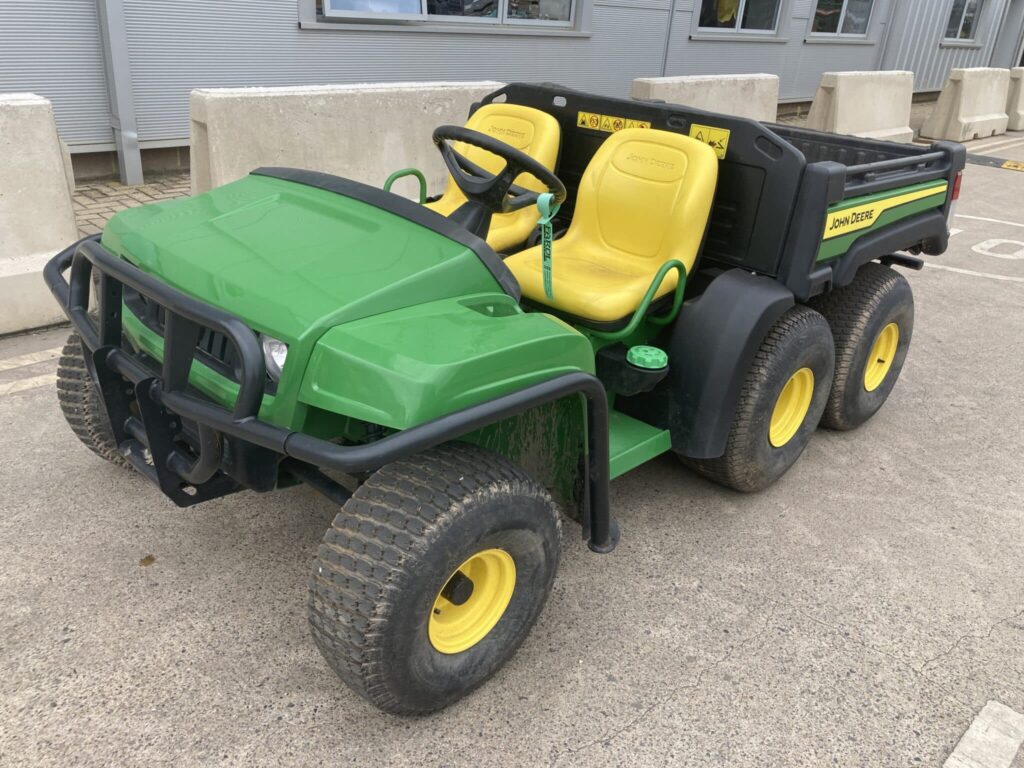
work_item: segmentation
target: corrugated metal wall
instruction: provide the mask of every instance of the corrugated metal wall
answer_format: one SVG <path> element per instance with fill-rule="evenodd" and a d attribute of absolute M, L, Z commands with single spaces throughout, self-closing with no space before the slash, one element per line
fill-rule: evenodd
<path fill-rule="evenodd" d="M 894 0 L 875 0 L 866 41 L 819 42 L 806 43 L 813 0 L 794 0 L 783 3 L 777 39 L 736 36 L 736 41 L 691 39 L 694 10 L 700 0 L 677 0 L 667 70 L 668 75 L 697 74 L 768 73 L 780 75 L 780 98 L 784 100 L 808 100 L 813 97 L 822 72 L 829 71 L 877 69 L 881 42 Z M 934 3 L 944 0 L 929 0 Z"/>
<path fill-rule="evenodd" d="M 949 19 L 949 4 L 932 0 L 899 0 L 893 27 L 883 59 L 882 68 L 915 71 L 915 89 L 919 91 L 938 90 L 942 88 L 951 68 L 989 66 L 998 31 L 1008 0 L 984 0 L 977 38 L 977 47 L 949 47 L 940 45 Z"/>
<path fill-rule="evenodd" d="M 627 95 L 633 77 L 661 75 L 667 0 L 595 0 L 591 38 L 418 33 L 346 30 L 299 30 L 295 0 L 178 0 L 174 3 L 129 0 L 125 2 L 140 138 L 147 141 L 188 137 L 188 92 L 197 87 L 289 85 L 418 80 L 473 80 L 477 79 L 551 81 L 608 94 Z"/>
<path fill-rule="evenodd" d="M 70 145 L 111 142 L 110 112 L 95 0 L 46 0 L 0 0 L 0 92 L 34 92 L 53 101 L 60 134 Z"/>
<path fill-rule="evenodd" d="M 782 0 L 780 33 L 773 42 L 746 38 L 708 40 L 692 39 L 694 10 L 701 0 L 676 0 L 672 23 L 668 23 L 670 0 L 594 0 L 590 37 L 423 33 L 344 29 L 299 29 L 297 0 L 124 0 L 139 137 L 144 142 L 184 143 L 188 136 L 188 93 L 198 87 L 290 85 L 413 80 L 548 80 L 605 94 L 625 96 L 634 77 L 661 75 L 664 60 L 667 74 L 772 73 L 780 75 L 782 99 L 811 99 L 822 71 L 887 68 L 915 70 L 918 90 L 940 89 L 951 66 L 987 66 L 1007 0 L 985 0 L 977 48 L 940 47 L 951 0 L 876 0 L 866 42 L 808 43 L 808 26 L 815 0 Z M 72 145 L 112 141 L 95 0 L 0 0 L 0 90 L 32 90 L 53 99 L 62 136 Z"/>

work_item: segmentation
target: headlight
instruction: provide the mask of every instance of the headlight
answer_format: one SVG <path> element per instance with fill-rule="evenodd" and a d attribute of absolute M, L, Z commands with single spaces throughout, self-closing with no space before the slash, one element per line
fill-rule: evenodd
<path fill-rule="evenodd" d="M 277 339 L 261 334 L 260 339 L 267 372 L 271 379 L 278 381 L 281 376 L 282 370 L 287 358 L 288 348 L 285 343 Z"/>

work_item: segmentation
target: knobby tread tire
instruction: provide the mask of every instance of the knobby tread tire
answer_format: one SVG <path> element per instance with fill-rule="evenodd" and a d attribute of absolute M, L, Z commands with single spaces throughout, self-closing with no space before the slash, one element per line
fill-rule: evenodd
<path fill-rule="evenodd" d="M 452 443 L 394 463 L 377 471 L 340 510 L 320 545 L 309 587 L 308 614 L 313 638 L 331 667 L 348 686 L 379 708 L 395 714 L 420 714 L 439 709 L 481 684 L 511 656 L 529 630 L 529 625 L 491 670 L 465 688 L 431 700 L 400 690 L 406 681 L 396 678 L 396 668 L 408 662 L 389 653 L 389 639 L 396 631 L 417 632 L 395 608 L 402 595 L 424 579 L 427 569 L 445 549 L 446 533 L 458 523 L 464 509 L 485 499 L 503 495 L 536 500 L 545 511 L 555 538 L 554 566 L 557 562 L 561 524 L 559 510 L 549 493 L 520 469 L 502 457 L 468 445 Z M 554 578 L 554 567 L 542 590 L 541 608 Z"/>
<path fill-rule="evenodd" d="M 59 404 L 69 426 L 82 443 L 97 455 L 118 466 L 127 468 L 131 466 L 117 448 L 105 409 L 85 363 L 82 344 L 79 336 L 73 333 L 68 338 L 63 348 L 58 364 L 56 385 Z"/>
<path fill-rule="evenodd" d="M 765 488 L 788 470 L 802 452 L 818 421 L 832 373 L 831 360 L 827 366 L 829 379 L 822 384 L 818 373 L 815 377 L 815 395 L 800 433 L 785 446 L 787 455 L 777 465 L 766 465 L 751 461 L 751 447 L 761 442 L 767 443 L 767 430 L 761 418 L 767 393 L 782 387 L 773 373 L 773 362 L 794 339 L 810 334 L 828 347 L 828 355 L 832 355 L 832 344 L 827 321 L 817 312 L 805 306 L 797 305 L 788 310 L 772 327 L 760 345 L 745 379 L 723 455 L 712 459 L 682 458 L 684 464 L 716 483 L 743 492 L 753 492 Z"/>
<path fill-rule="evenodd" d="M 872 416 L 886 400 L 900 374 L 910 341 L 913 327 L 913 299 L 910 285 L 904 276 L 890 267 L 876 262 L 869 262 L 861 267 L 850 284 L 813 300 L 809 303 L 826 318 L 832 330 L 836 351 L 836 365 L 833 384 L 821 422 L 822 426 L 836 430 L 848 430 L 858 426 Z M 900 338 L 897 355 L 884 381 L 874 393 L 861 392 L 866 354 L 863 344 L 871 345 L 880 328 L 871 327 L 885 323 L 873 322 L 882 313 L 887 313 L 891 309 L 896 312 L 891 316 L 899 321 Z"/>

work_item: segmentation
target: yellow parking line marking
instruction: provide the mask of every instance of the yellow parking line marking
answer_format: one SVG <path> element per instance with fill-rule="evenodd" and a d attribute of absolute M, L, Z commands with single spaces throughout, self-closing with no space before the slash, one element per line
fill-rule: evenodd
<path fill-rule="evenodd" d="M 943 768 L 1009 768 L 1024 740 L 1024 716 L 997 701 L 988 701 L 962 737 L 955 750 L 943 764 Z"/>
<path fill-rule="evenodd" d="M 925 267 L 953 272 L 955 273 L 987 278 L 1004 281 L 1024 283 L 1024 277 L 1017 277 L 980 272 L 931 263 L 925 261 Z"/>
<path fill-rule="evenodd" d="M 991 218 L 986 217 L 974 216 L 963 214 L 956 214 L 956 218 L 961 218 L 1000 224 L 1011 226 L 1024 228 L 1024 224 Z"/>
<path fill-rule="evenodd" d="M 57 378 L 56 373 L 53 373 L 6 382 L 0 382 L 0 396 L 3 396 L 19 392 L 55 385 Z"/>
<path fill-rule="evenodd" d="M 0 372 L 15 369 L 58 358 L 60 356 L 62 349 L 59 347 L 32 353 L 28 353 L 18 356 L 0 360 Z"/>

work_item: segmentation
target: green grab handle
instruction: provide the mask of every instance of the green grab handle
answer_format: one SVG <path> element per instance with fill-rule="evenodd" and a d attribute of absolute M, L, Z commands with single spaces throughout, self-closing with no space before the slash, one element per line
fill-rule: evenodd
<path fill-rule="evenodd" d="M 679 260 L 670 260 L 662 265 L 646 292 L 640 304 L 626 327 L 617 331 L 600 331 L 588 328 L 587 333 L 596 337 L 611 341 L 616 341 L 627 337 L 634 333 L 644 319 L 656 292 L 660 286 L 668 272 L 674 269 L 679 272 L 679 279 L 674 293 L 673 304 L 669 312 L 661 316 L 653 316 L 646 319 L 657 325 L 666 325 L 674 320 L 680 308 L 684 292 L 686 277 L 686 271 L 684 266 Z"/>
<path fill-rule="evenodd" d="M 407 176 L 413 176 L 417 178 L 419 182 L 419 198 L 418 202 L 422 204 L 426 202 L 427 192 L 427 183 L 424 174 L 416 168 L 405 168 L 397 171 L 389 175 L 383 186 L 384 191 L 390 192 L 393 184 L 398 180 Z"/>

